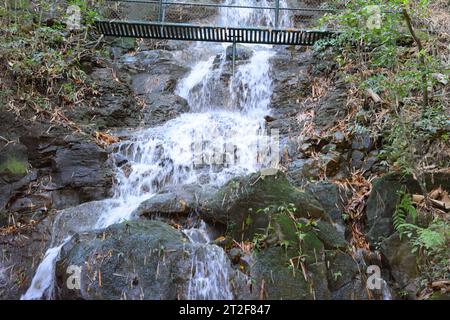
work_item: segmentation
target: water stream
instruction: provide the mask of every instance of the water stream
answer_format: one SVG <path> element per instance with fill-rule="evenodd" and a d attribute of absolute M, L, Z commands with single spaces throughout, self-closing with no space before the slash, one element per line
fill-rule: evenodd
<path fill-rule="evenodd" d="M 116 146 L 116 153 L 128 161 L 128 171 L 117 168 L 114 198 L 99 203 L 99 215 L 83 221 L 74 214 L 69 217 L 76 220 L 76 228 L 63 233 L 56 224 L 52 243 L 38 269 L 28 290 L 21 299 L 52 299 L 55 265 L 66 237 L 76 232 L 104 228 L 131 218 L 131 214 L 139 205 L 164 187 L 194 183 L 220 186 L 233 177 L 254 172 L 261 168 L 275 165 L 279 153 L 269 149 L 277 137 L 266 134 L 264 117 L 270 113 L 272 86 L 270 59 L 274 54 L 271 46 L 246 46 L 251 53 L 250 59 L 239 64 L 234 74 L 230 74 L 230 64 L 226 56 L 226 45 L 213 46 L 202 43 L 194 43 L 189 50 L 194 54 L 200 53 L 189 74 L 178 82 L 176 93 L 188 101 L 191 111 L 161 126 L 138 131 Z M 193 276 L 189 283 L 187 299 L 233 299 L 228 276 L 229 261 L 224 251 L 217 246 L 210 244 L 211 240 L 204 224 L 197 228 L 184 230 L 185 235 L 196 247 L 191 263 Z M 231 26 L 274 25 L 273 11 L 221 8 L 215 22 Z M 267 1 L 243 0 L 239 4 L 268 6 Z M 288 26 L 290 17 L 283 13 L 280 21 L 281 25 Z M 222 80 L 227 74 L 231 77 L 225 85 Z M 234 4 L 235 0 L 225 0 L 226 4 Z M 286 1 L 280 1 L 284 7 Z"/>

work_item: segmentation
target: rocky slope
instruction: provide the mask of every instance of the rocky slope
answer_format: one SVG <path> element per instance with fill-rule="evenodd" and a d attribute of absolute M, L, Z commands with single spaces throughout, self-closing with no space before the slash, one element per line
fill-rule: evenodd
<path fill-rule="evenodd" d="M 77 229 L 75 219 L 90 219 L 92 213 L 103 210 L 97 201 L 111 197 L 115 166 L 122 159 L 112 159 L 112 146 L 104 140 L 128 135 L 126 129 L 159 125 L 190 110 L 186 101 L 175 93 L 175 85 L 189 70 L 175 53 L 181 44 L 173 42 L 164 43 L 124 41 L 111 41 L 108 48 L 110 56 L 83 61 L 96 92 L 91 104 L 82 104 L 67 111 L 64 116 L 77 127 L 34 117 L 29 111 L 19 116 L 7 109 L 0 112 L 0 241 L 0 299 L 17 299 L 27 290 L 38 263 L 51 242 L 52 227 L 60 230 L 52 235 L 62 240 L 70 232 L 77 234 L 63 247 L 56 269 L 57 299 L 175 299 L 186 297 L 192 273 L 189 257 L 201 249 L 191 244 L 179 229 L 199 217 L 210 223 L 216 238 L 213 245 L 224 249 L 227 255 L 223 260 L 230 277 L 232 297 L 236 299 L 364 299 L 383 298 L 383 290 L 367 291 L 367 265 L 380 265 L 384 278 L 395 291 L 394 298 L 400 298 L 399 291 L 415 298 L 419 274 L 417 253 L 413 253 L 409 243 L 395 231 L 392 220 L 399 198 L 397 191 L 405 187 L 412 194 L 422 193 L 414 177 L 385 173 L 388 169 L 378 158 L 381 139 L 364 133 L 351 134 L 338 126 L 350 113 L 347 103 L 348 86 L 339 72 L 331 51 L 323 53 L 303 48 L 276 48 L 277 54 L 271 59 L 274 87 L 271 105 L 273 114 L 266 118 L 268 128 L 280 130 L 282 170 L 268 176 L 264 171 L 231 180 L 219 189 L 206 190 L 198 185 L 164 189 L 136 209 L 132 221 L 85 233 Z M 342 181 L 349 179 L 355 170 L 361 170 L 363 177 L 378 175 L 369 192 L 362 198 L 364 233 L 370 250 L 355 250 L 352 246 L 352 227 L 347 218 L 349 206 L 359 190 L 344 188 Z M 448 171 L 426 175 L 426 190 L 431 191 L 439 187 L 450 191 L 450 176 Z M 84 265 L 80 291 L 67 290 L 67 269 L 69 265 Z M 251 57 L 243 49 L 238 51 L 238 63 L 243 63 Z"/>

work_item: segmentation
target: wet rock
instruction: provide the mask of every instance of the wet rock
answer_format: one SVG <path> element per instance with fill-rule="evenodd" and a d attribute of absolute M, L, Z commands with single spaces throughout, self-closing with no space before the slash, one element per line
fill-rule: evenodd
<path fill-rule="evenodd" d="M 186 67 L 178 63 L 176 59 L 171 52 L 162 50 L 153 50 L 149 51 L 142 51 L 135 55 L 124 56 L 122 60 L 124 65 L 123 69 L 132 74 L 132 87 L 135 94 L 140 95 L 144 95 L 154 93 L 169 92 L 173 92 L 177 83 L 188 71 Z"/>
<path fill-rule="evenodd" d="M 356 261 L 349 255 L 343 252 L 339 251 L 327 251 L 326 256 L 327 260 L 329 264 L 328 276 L 328 280 L 329 286 L 331 291 L 337 291 L 343 287 L 353 282 L 353 280 L 360 274 L 360 270 Z"/>
<path fill-rule="evenodd" d="M 38 175 L 36 170 L 31 170 L 28 174 L 18 181 L 7 184 L 0 184 L 0 212 L 7 207 L 11 200 L 15 198 L 20 192 L 22 190 L 28 186 L 31 182 L 37 179 Z"/>
<path fill-rule="evenodd" d="M 167 188 L 159 192 L 146 201 L 142 202 L 138 208 L 131 215 L 135 217 L 144 216 L 149 218 L 160 217 L 165 217 L 167 218 L 179 216 L 186 217 L 191 213 L 197 212 L 202 203 L 205 199 L 207 195 L 214 191 L 209 188 L 206 189 L 199 185 L 185 185 L 183 186 Z"/>
<path fill-rule="evenodd" d="M 236 61 L 244 60 L 248 60 L 252 57 L 253 53 L 251 49 L 246 46 L 242 45 L 236 45 L 236 49 L 235 58 Z M 226 48 L 226 60 L 228 61 L 232 61 L 233 59 L 233 46 L 231 45 Z"/>
<path fill-rule="evenodd" d="M 308 159 L 299 159 L 294 161 L 290 164 L 288 168 L 287 175 L 293 185 L 298 186 L 302 186 L 309 181 L 309 179 L 319 176 L 318 159 L 306 158 Z"/>
<path fill-rule="evenodd" d="M 336 291 L 332 293 L 332 300 L 369 300 L 367 293 L 366 283 L 361 276 L 357 276 L 357 278 L 353 281 L 346 284 L 340 288 Z"/>
<path fill-rule="evenodd" d="M 88 232 L 76 236 L 62 248 L 60 259 L 56 267 L 57 298 L 61 299 L 112 300 L 124 299 L 131 300 L 171 300 L 191 298 L 203 298 L 200 286 L 204 284 L 195 281 L 196 273 L 214 272 L 203 268 L 220 268 L 224 272 L 220 281 L 228 277 L 233 284 L 237 282 L 229 261 L 222 249 L 213 245 L 201 245 L 188 242 L 187 238 L 179 231 L 160 221 L 140 220 L 113 225 L 105 229 Z M 70 275 L 67 271 L 69 266 L 77 266 L 81 268 L 80 290 L 70 290 L 66 285 Z M 218 284 L 217 291 L 212 293 L 219 298 L 224 297 L 233 298 L 232 294 L 226 297 L 225 288 Z M 192 262 L 194 258 L 202 263 Z"/>
<path fill-rule="evenodd" d="M 253 290 L 255 296 L 252 298 L 279 300 L 296 300 L 329 299 L 331 295 L 328 285 L 326 264 L 322 262 L 314 262 L 306 266 L 306 280 L 301 269 L 289 267 L 293 262 L 289 259 L 299 254 L 295 250 L 278 247 L 270 247 L 259 252 L 256 256 L 255 262 L 251 269 L 251 276 L 255 283 Z"/>
<path fill-rule="evenodd" d="M 68 137 L 65 139 L 66 147 L 57 149 L 55 156 L 52 160 L 52 172 L 53 180 L 59 190 L 68 188 L 78 190 L 82 190 L 82 193 L 86 195 L 85 201 L 101 199 L 109 196 L 112 184 L 113 171 L 108 160 L 108 152 L 107 152 L 91 142 L 80 140 L 75 137 Z"/>
<path fill-rule="evenodd" d="M 315 223 L 317 223 L 316 231 L 317 236 L 324 245 L 325 249 L 346 249 L 350 244 L 345 240 L 344 235 L 340 232 L 330 223 L 319 220 Z"/>
<path fill-rule="evenodd" d="M 296 186 L 301 187 L 312 180 L 317 180 L 324 175 L 328 177 L 334 177 L 338 175 L 342 175 L 346 172 L 345 163 L 342 162 L 343 158 L 339 152 L 331 151 L 327 153 L 320 153 L 319 157 L 294 160 L 288 167 L 287 171 L 287 175 L 290 180 Z"/>
<path fill-rule="evenodd" d="M 96 228 L 97 223 L 102 215 L 112 209 L 118 206 L 119 202 L 112 201 L 108 199 L 109 200 L 93 201 L 70 207 L 56 212 L 55 215 L 53 230 L 52 235 L 54 244 L 62 243 L 67 237 L 72 236 L 78 233 L 82 233 Z"/>
<path fill-rule="evenodd" d="M 30 285 L 35 271 L 37 267 L 37 262 L 42 259 L 49 245 L 51 239 L 52 221 L 52 217 L 48 217 L 43 220 L 33 228 L 22 230 L 19 237 L 17 233 L 4 233 L 0 234 L 0 300 L 19 300 L 22 294 L 24 294 Z"/>
<path fill-rule="evenodd" d="M 21 183 L 23 188 L 32 181 L 37 180 L 36 187 L 32 189 L 34 194 L 50 194 L 52 201 L 51 207 L 58 209 L 88 201 L 102 199 L 110 195 L 113 174 L 112 161 L 109 161 L 109 153 L 96 145 L 91 139 L 81 135 L 60 135 L 56 132 L 48 134 L 25 135 L 19 139 L 27 148 L 30 165 L 35 168 Z M 29 195 L 30 191 L 23 193 Z M 8 188 L 14 187 L 10 184 Z"/>
<path fill-rule="evenodd" d="M 258 210 L 270 207 L 277 207 L 283 205 L 293 204 L 297 209 L 296 215 L 300 217 L 310 217 L 326 221 L 330 220 L 317 201 L 312 197 L 294 188 L 288 181 L 286 177 L 281 171 L 273 175 L 264 176 L 258 173 L 232 179 L 215 194 L 206 201 L 200 213 L 203 218 L 211 221 L 220 223 L 228 226 L 229 230 L 233 230 L 233 233 L 236 239 L 252 239 L 254 234 L 259 230 L 267 227 L 269 220 L 269 216 Z"/>
<path fill-rule="evenodd" d="M 189 107 L 186 100 L 176 95 L 172 94 L 166 94 L 151 94 L 144 97 L 145 106 L 143 110 L 143 123 L 147 126 L 154 126 L 161 125 L 166 122 L 177 117 L 181 114 L 189 111 Z"/>
<path fill-rule="evenodd" d="M 124 298 L 132 300 L 136 299 L 165 299 L 174 300 L 178 298 L 178 294 L 189 275 L 190 263 L 189 255 L 185 253 L 189 246 L 180 232 L 161 222 L 155 221 L 134 221 L 111 226 L 104 230 L 91 232 L 81 238 L 75 238 L 63 247 L 60 260 L 57 265 L 56 272 L 56 279 L 58 286 L 58 297 L 62 299 L 98 299 L 113 300 Z M 81 290 L 69 290 L 66 285 L 69 275 L 66 270 L 71 264 L 82 268 Z"/>
<path fill-rule="evenodd" d="M 135 48 L 137 44 L 136 39 L 132 38 L 128 38 L 114 37 L 111 41 L 110 43 L 111 49 L 112 54 L 115 59 L 117 59 L 121 57 L 125 54 L 135 49 Z"/>
<path fill-rule="evenodd" d="M 41 211 L 46 212 L 50 208 L 52 204 L 52 200 L 50 194 L 33 194 L 31 195 L 24 196 L 17 199 L 8 206 L 8 210 L 12 212 L 17 212 L 22 214 L 37 211 Z"/>

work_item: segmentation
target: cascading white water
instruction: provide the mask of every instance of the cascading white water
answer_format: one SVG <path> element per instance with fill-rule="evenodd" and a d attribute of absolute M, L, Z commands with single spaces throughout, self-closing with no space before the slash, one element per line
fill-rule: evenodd
<path fill-rule="evenodd" d="M 196 246 L 195 250 L 192 254 L 191 261 L 191 278 L 188 287 L 187 299 L 192 300 L 231 300 L 233 297 L 229 281 L 229 270 L 231 269 L 230 262 L 223 249 L 215 245 L 207 245 L 201 244 Z"/>
<path fill-rule="evenodd" d="M 277 137 L 271 137 L 266 134 L 264 116 L 269 113 L 272 90 L 272 80 L 270 74 L 270 59 L 274 54 L 270 46 L 246 46 L 252 53 L 251 59 L 238 66 L 226 86 L 222 80 L 227 64 L 224 46 L 218 46 L 216 50 L 205 44 L 195 44 L 192 52 L 211 52 L 210 56 L 194 65 L 189 75 L 179 82 L 176 92 L 188 101 L 191 111 L 158 127 L 146 129 L 133 134 L 129 139 L 117 145 L 116 152 L 128 161 L 125 170 L 118 168 L 116 176 L 118 182 L 113 199 L 102 202 L 101 206 L 104 210 L 94 225 L 77 226 L 76 231 L 103 228 L 130 218 L 132 212 L 144 201 L 166 186 L 196 183 L 220 186 L 233 177 L 254 172 L 263 167 L 276 165 L 278 150 L 270 150 L 270 146 L 277 145 Z M 187 295 L 188 299 L 233 299 L 228 279 L 229 261 L 222 249 L 209 243 L 210 239 L 201 231 L 191 229 L 184 232 L 192 242 L 196 244 L 191 263 L 192 274 Z M 55 264 L 63 244 L 53 243 L 56 247 L 49 249 L 37 270 L 30 287 L 22 299 L 41 299 L 46 292 L 50 292 L 53 285 Z M 227 25 L 251 26 L 257 24 L 274 25 L 274 12 L 266 10 L 220 8 L 216 23 Z M 268 1 L 244 0 L 239 5 L 269 5 Z M 289 19 L 287 12 L 282 12 L 280 26 L 286 26 Z M 225 4 L 238 4 L 233 0 L 226 0 Z M 286 1 L 281 1 L 281 6 L 286 6 Z M 218 95 L 225 88 L 223 96 Z"/>
<path fill-rule="evenodd" d="M 233 297 L 229 283 L 229 270 L 231 270 L 230 262 L 225 253 L 220 247 L 210 244 L 211 240 L 205 222 L 201 221 L 199 226 L 195 228 L 185 229 L 183 232 L 193 244 L 195 244 L 191 259 L 191 278 L 188 285 L 188 290 L 186 298 L 190 300 L 205 300 L 212 299 L 231 300 Z"/>
<path fill-rule="evenodd" d="M 67 238 L 63 243 L 56 247 L 48 249 L 42 261 L 36 270 L 36 274 L 33 278 L 30 287 L 27 291 L 21 298 L 25 300 L 41 299 L 45 294 L 45 298 L 52 299 L 54 294 L 53 289 L 53 285 L 55 274 L 55 262 L 58 258 L 60 254 L 61 249 L 71 238 Z"/>

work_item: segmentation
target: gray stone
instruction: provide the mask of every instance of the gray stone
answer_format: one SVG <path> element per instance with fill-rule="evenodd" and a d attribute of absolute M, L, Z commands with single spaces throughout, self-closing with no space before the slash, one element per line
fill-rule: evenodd
<path fill-rule="evenodd" d="M 365 156 L 365 155 L 363 152 L 356 150 L 352 152 L 351 161 L 351 166 L 356 169 L 360 169 L 363 165 L 364 164 L 363 160 Z"/>
<path fill-rule="evenodd" d="M 198 211 L 204 201 L 206 201 L 206 197 L 210 195 L 216 191 L 211 188 L 203 187 L 199 185 L 186 185 L 182 186 L 177 186 L 164 189 L 159 192 L 146 201 L 142 202 L 136 210 L 131 215 L 135 217 L 144 216 L 149 218 L 156 217 L 166 217 L 164 218 L 179 216 L 186 217 L 190 214 Z"/>
<path fill-rule="evenodd" d="M 237 45 L 236 48 L 235 61 L 242 60 L 249 60 L 252 56 L 253 55 L 253 51 L 248 47 L 243 45 Z M 231 45 L 226 48 L 226 60 L 228 61 L 232 61 L 233 59 L 233 46 Z"/>
<path fill-rule="evenodd" d="M 374 145 L 373 140 L 370 135 L 369 133 L 362 133 L 354 136 L 352 140 L 352 149 L 357 150 L 369 152 L 372 149 Z"/>
<path fill-rule="evenodd" d="M 327 182 L 323 182 L 310 183 L 305 186 L 306 192 L 313 196 L 322 206 L 327 213 L 330 217 L 332 221 L 340 225 L 342 230 L 344 229 L 345 223 L 342 218 L 344 204 L 342 199 L 345 199 L 346 195 L 345 193 L 339 189 L 338 185 Z"/>
<path fill-rule="evenodd" d="M 417 254 L 412 252 L 413 248 L 409 241 L 406 237 L 400 238 L 399 234 L 396 232 L 382 242 L 380 248 L 381 253 L 386 259 L 392 275 L 396 283 L 399 285 L 400 289 L 409 289 L 414 295 L 416 292 L 415 281 L 419 274 L 417 262 L 419 258 Z"/>

